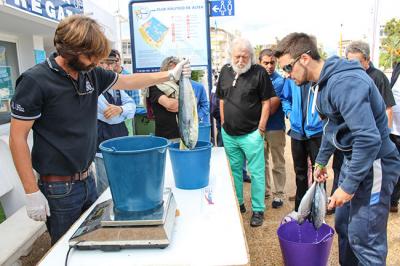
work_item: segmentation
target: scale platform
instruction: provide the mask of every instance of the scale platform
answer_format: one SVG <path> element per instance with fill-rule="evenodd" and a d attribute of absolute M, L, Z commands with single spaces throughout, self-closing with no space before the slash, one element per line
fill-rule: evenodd
<path fill-rule="evenodd" d="M 166 188 L 163 194 L 163 204 L 158 208 L 151 211 L 130 213 L 115 215 L 113 208 L 113 202 L 111 199 L 98 204 L 75 232 L 69 241 L 70 248 L 71 247 L 83 250 L 98 249 L 105 251 L 113 251 L 128 248 L 164 248 L 168 246 L 171 240 L 172 233 L 176 212 L 176 203 L 170 188 Z"/>

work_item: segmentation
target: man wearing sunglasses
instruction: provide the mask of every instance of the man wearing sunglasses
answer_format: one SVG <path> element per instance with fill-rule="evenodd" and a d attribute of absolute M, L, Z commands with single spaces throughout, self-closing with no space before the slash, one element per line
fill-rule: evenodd
<path fill-rule="evenodd" d="M 385 112 L 386 107 L 374 83 L 358 62 L 350 61 L 334 56 L 325 61 L 320 58 L 315 40 L 306 34 L 302 33 L 291 33 L 282 39 L 278 45 L 275 53 L 281 66 L 291 65 L 290 77 L 298 84 L 310 81 L 315 82 L 313 88 L 316 96 L 313 102 L 312 111 L 317 111 L 324 119 L 324 132 L 319 152 L 316 161 L 315 175 L 318 182 L 323 182 L 327 179 L 326 168 L 329 159 L 336 149 L 342 150 L 345 157 L 345 162 L 341 170 L 339 181 L 339 186 L 330 198 L 329 209 L 336 207 L 335 225 L 339 238 L 339 261 L 341 265 L 385 265 L 387 253 L 387 224 L 391 194 L 398 177 L 398 171 L 400 167 L 399 154 L 395 146 L 389 137 L 388 121 Z"/>
<path fill-rule="evenodd" d="M 95 155 L 97 143 L 96 129 L 98 96 L 111 89 L 142 88 L 169 80 L 178 80 L 181 74 L 190 76 L 190 66 L 187 61 L 182 61 L 173 70 L 155 73 L 144 73 L 128 75 L 122 75 L 96 67 L 102 58 L 107 57 L 110 51 L 109 43 L 98 23 L 89 17 L 78 15 L 70 16 L 59 23 L 54 36 L 54 44 L 57 51 L 45 61 L 24 72 L 17 80 L 15 94 L 12 100 L 12 115 L 10 133 L 10 147 L 15 165 L 26 194 L 26 208 L 29 217 L 35 220 L 46 221 L 53 245 L 95 200 L 97 195 L 94 181 L 90 167 Z M 28 146 L 27 137 L 32 128 L 34 143 L 31 154 Z M 39 181 L 34 174 L 34 170 L 39 174 Z"/>
<path fill-rule="evenodd" d="M 322 135 L 322 123 L 317 113 L 311 113 L 311 108 L 312 102 L 315 96 L 310 87 L 310 83 L 306 82 L 296 85 L 294 81 L 290 79 L 286 79 L 282 89 L 281 100 L 283 110 L 290 123 L 290 130 L 287 132 L 291 139 L 291 150 L 296 181 L 295 206 L 295 211 L 297 211 L 303 197 L 308 189 L 309 180 L 309 168 L 308 159 L 314 164 L 320 147 Z M 300 57 L 296 57 L 281 68 L 287 73 L 285 74 L 290 77 L 296 64 L 298 63 Z"/>
<path fill-rule="evenodd" d="M 248 40 L 239 38 L 232 42 L 231 59 L 231 63 L 223 66 L 218 80 L 216 93 L 220 101 L 220 113 L 222 128 L 222 134 L 225 150 L 230 163 L 230 167 L 234 178 L 236 193 L 240 207 L 242 213 L 246 212 L 243 196 L 243 165 L 246 160 L 252 178 L 251 187 L 251 197 L 253 214 L 250 223 L 252 227 L 262 226 L 264 220 L 265 174 L 264 147 L 263 139 L 267 121 L 268 121 L 270 108 L 270 98 L 276 96 L 270 79 L 265 69 L 256 63 L 253 48 Z"/>

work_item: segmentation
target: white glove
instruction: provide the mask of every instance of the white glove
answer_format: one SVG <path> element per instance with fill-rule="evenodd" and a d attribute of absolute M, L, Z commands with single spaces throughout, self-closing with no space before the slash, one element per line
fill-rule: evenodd
<path fill-rule="evenodd" d="M 28 216 L 32 219 L 38 221 L 45 221 L 47 220 L 47 216 L 50 216 L 50 210 L 47 199 L 45 197 L 40 190 L 30 194 L 26 194 L 27 199 L 27 203 L 26 208 Z"/>
<path fill-rule="evenodd" d="M 189 61 L 189 59 L 185 59 L 181 61 L 175 66 L 175 68 L 169 71 L 170 75 L 172 75 L 177 82 L 180 78 L 181 74 L 185 75 L 183 76 L 189 78 L 191 77 L 191 67 Z"/>

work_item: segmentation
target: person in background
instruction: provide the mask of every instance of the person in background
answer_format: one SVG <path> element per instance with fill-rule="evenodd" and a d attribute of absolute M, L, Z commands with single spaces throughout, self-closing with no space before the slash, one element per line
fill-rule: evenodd
<path fill-rule="evenodd" d="M 243 165 L 246 160 L 252 178 L 251 187 L 251 192 L 252 208 L 253 212 L 250 223 L 252 227 L 263 225 L 265 205 L 264 201 L 265 193 L 265 172 L 264 149 L 263 138 L 270 111 L 270 98 L 276 95 L 268 74 L 265 69 L 257 64 L 255 58 L 253 49 L 249 41 L 245 39 L 239 38 L 232 42 L 231 59 L 231 64 L 224 65 L 220 74 L 217 85 L 217 95 L 220 100 L 220 113 L 222 128 L 222 134 L 225 150 L 227 155 L 234 180 L 235 187 L 241 213 L 246 212 L 243 196 Z"/>
<path fill-rule="evenodd" d="M 99 148 L 100 143 L 106 140 L 117 137 L 128 136 L 128 130 L 125 124 L 125 120 L 134 118 L 136 106 L 132 98 L 127 95 L 125 91 L 121 90 L 108 90 L 100 95 L 98 99 L 97 120 L 97 151 L 95 159 L 96 173 L 96 187 L 98 195 L 99 195 L 109 186 L 107 177 L 105 173 L 104 164 L 102 160 L 102 155 Z M 116 62 L 115 53 L 112 49 L 108 58 L 105 58 L 100 61 L 99 66 L 106 70 L 110 70 L 115 72 L 114 66 Z"/>
<path fill-rule="evenodd" d="M 97 194 L 91 167 L 97 148 L 97 118 L 98 96 L 111 89 L 119 90 L 127 88 L 143 88 L 169 80 L 179 80 L 181 74 L 190 77 L 190 66 L 187 60 L 181 62 L 173 70 L 155 73 L 140 73 L 128 75 L 122 75 L 96 67 L 102 59 L 108 56 L 110 52 L 109 43 L 100 25 L 92 18 L 82 15 L 72 15 L 59 22 L 54 35 L 54 45 L 57 52 L 53 54 L 43 62 L 34 66 L 26 71 L 17 79 L 15 91 L 11 104 L 10 147 L 14 163 L 26 194 L 26 208 L 28 216 L 33 220 L 45 221 L 53 245 L 70 227 L 96 200 Z M 33 129 L 33 146 L 30 152 L 27 140 L 28 134 Z M 34 174 L 34 169 L 39 175 L 38 181 Z"/>
<path fill-rule="evenodd" d="M 390 83 L 395 100 L 398 104 L 393 107 L 393 125 L 392 130 L 390 136 L 391 139 L 395 144 L 400 153 L 400 79 L 398 78 L 400 74 L 400 63 L 397 63 L 394 67 Z M 400 196 L 400 178 L 395 186 L 391 197 L 390 212 L 398 213 L 398 208 Z"/>
<path fill-rule="evenodd" d="M 177 117 L 178 109 L 179 81 L 168 81 L 154 86 L 153 86 L 148 89 L 149 99 L 154 113 L 156 126 L 155 131 L 156 136 L 164 137 L 170 139 L 175 139 L 180 137 L 179 134 L 178 122 Z M 201 83 L 191 80 L 191 82 L 197 102 L 197 108 L 199 120 L 199 123 L 209 123 L 209 102 L 204 87 Z M 166 71 L 174 68 L 180 61 L 177 57 L 170 56 L 164 59 L 160 66 L 161 71 Z"/>
<path fill-rule="evenodd" d="M 131 74 L 128 70 L 123 67 L 121 63 L 121 58 L 120 53 L 117 49 L 112 49 L 110 53 L 109 58 L 115 58 L 115 63 L 113 64 L 113 68 L 112 70 L 117 73 L 123 75 Z M 135 110 L 135 114 L 140 114 L 144 113 L 144 108 L 140 106 L 140 90 L 125 90 L 125 93 L 129 95 L 133 100 L 135 104 L 136 108 Z M 126 123 L 131 123 L 132 131 L 133 135 L 135 135 L 135 120 L 132 118 L 128 120 L 127 119 Z M 129 127 L 131 126 L 127 124 Z"/>
<path fill-rule="evenodd" d="M 128 136 L 128 130 L 125 124 L 124 120 L 134 118 L 136 106 L 132 98 L 123 90 L 108 90 L 100 95 L 98 101 L 97 120 L 98 118 L 97 126 L 98 132 L 97 130 L 98 146 L 103 141 L 113 138 L 125 136 Z M 116 69 L 112 66 L 116 63 L 115 52 L 112 50 L 108 58 L 105 58 L 101 60 L 99 65 L 104 69 L 113 71 Z"/>
<path fill-rule="evenodd" d="M 374 66 L 370 60 L 370 49 L 368 43 L 361 41 L 353 41 L 346 47 L 345 52 L 346 58 L 349 60 L 354 60 L 359 61 L 361 65 L 374 82 L 380 93 L 383 99 L 386 106 L 386 113 L 388 120 L 388 127 L 392 129 L 392 107 L 396 104 L 390 85 L 389 81 L 385 74 L 380 70 L 374 67 Z"/>
<path fill-rule="evenodd" d="M 286 174 L 284 152 L 286 142 L 284 114 L 280 99 L 285 79 L 275 71 L 276 65 L 276 59 L 271 49 L 263 49 L 259 55 L 259 64 L 265 68 L 271 80 L 277 96 L 271 98 L 271 112 L 267 124 L 264 142 L 265 161 L 266 195 L 272 192 L 271 181 L 271 172 L 273 177 L 275 190 L 273 193 L 274 197 L 272 203 L 272 208 L 279 208 L 283 206 L 284 190 L 286 179 Z M 272 171 L 269 170 L 269 157 L 270 153 L 273 163 Z"/>
<path fill-rule="evenodd" d="M 191 84 L 194 91 L 197 103 L 197 110 L 198 114 L 199 124 L 209 124 L 210 122 L 210 106 L 206 91 L 204 86 L 202 83 L 192 80 L 191 79 Z"/>
<path fill-rule="evenodd" d="M 324 131 L 320 149 L 316 160 L 314 177 L 317 182 L 325 182 L 327 175 L 326 165 L 336 149 L 340 149 L 346 158 L 339 177 L 339 186 L 330 198 L 328 209 L 336 207 L 335 220 L 335 226 L 339 239 L 339 265 L 385 265 L 387 254 L 387 225 L 391 194 L 399 176 L 398 170 L 400 167 L 399 154 L 394 144 L 389 138 L 388 120 L 385 112 L 386 106 L 374 83 L 358 62 L 350 61 L 334 56 L 324 60 L 320 57 L 315 39 L 304 33 L 290 33 L 279 42 L 275 53 L 281 66 L 298 85 L 307 82 L 314 82 L 315 100 L 312 105 L 312 112 L 318 113 L 324 120 Z"/>
<path fill-rule="evenodd" d="M 323 130 L 321 121 L 317 113 L 311 113 L 311 104 L 315 96 L 308 83 L 296 85 L 294 81 L 290 79 L 286 79 L 285 83 L 282 90 L 281 101 L 283 110 L 290 123 L 290 129 L 288 134 L 291 138 L 291 149 L 296 182 L 295 207 L 295 211 L 297 211 L 303 197 L 308 189 L 309 182 L 308 181 L 308 158 L 310 159 L 313 165 L 317 156 L 320 145 Z"/>

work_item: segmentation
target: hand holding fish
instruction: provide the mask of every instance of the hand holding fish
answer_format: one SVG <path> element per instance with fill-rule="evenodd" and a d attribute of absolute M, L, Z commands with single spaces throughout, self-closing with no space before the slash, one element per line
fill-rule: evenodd
<path fill-rule="evenodd" d="M 333 195 L 329 198 L 329 202 L 328 209 L 332 209 L 336 207 L 340 207 L 344 205 L 345 203 L 349 201 L 353 198 L 354 194 L 349 194 L 344 191 L 341 187 L 338 187 L 338 189 L 336 189 Z"/>
<path fill-rule="evenodd" d="M 179 80 L 181 75 L 183 75 L 185 77 L 190 78 L 191 76 L 191 67 L 189 61 L 189 59 L 185 59 L 181 61 L 180 61 L 173 69 L 169 71 L 169 75 L 173 77 L 175 81 L 177 81 Z"/>
<path fill-rule="evenodd" d="M 327 180 L 328 176 L 326 167 L 319 164 L 315 164 L 314 169 L 314 180 L 319 183 L 324 182 Z"/>

